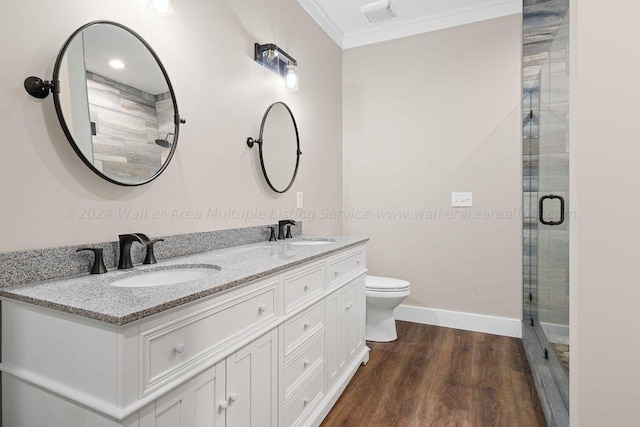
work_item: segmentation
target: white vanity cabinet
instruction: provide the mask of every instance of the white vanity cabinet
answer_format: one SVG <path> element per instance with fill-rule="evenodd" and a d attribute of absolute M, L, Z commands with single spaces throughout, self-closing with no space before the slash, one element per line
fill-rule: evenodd
<path fill-rule="evenodd" d="M 365 315 L 364 276 L 366 272 L 364 245 L 358 245 L 228 290 L 122 326 L 97 321 L 5 298 L 1 300 L 2 318 L 2 425 L 12 427 L 247 427 L 319 425 L 340 395 L 360 365 L 369 359 L 364 339 Z"/>

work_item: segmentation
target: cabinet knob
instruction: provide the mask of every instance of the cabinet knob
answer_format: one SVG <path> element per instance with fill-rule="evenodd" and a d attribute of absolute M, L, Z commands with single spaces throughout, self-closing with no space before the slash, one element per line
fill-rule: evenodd
<path fill-rule="evenodd" d="M 349 303 L 348 305 L 347 303 L 346 309 L 349 310 L 353 308 L 353 303 Z"/>
<path fill-rule="evenodd" d="M 309 363 L 309 360 L 304 360 L 303 365 L 304 369 L 306 369 L 309 365 L 310 361 Z"/>
<path fill-rule="evenodd" d="M 310 323 L 308 322 L 304 322 L 303 327 L 304 330 L 306 330 L 310 327 Z"/>
<path fill-rule="evenodd" d="M 310 284 L 306 284 L 304 287 L 304 291 L 306 292 L 307 291 L 311 288 Z"/>
<path fill-rule="evenodd" d="M 339 275 L 339 271 L 337 270 L 334 271 L 334 276 L 338 277 L 337 276 Z"/>
<path fill-rule="evenodd" d="M 359 258 L 356 262 L 356 263 L 359 267 L 362 263 L 362 262 Z"/>
<path fill-rule="evenodd" d="M 229 393 L 228 399 L 229 403 L 235 402 L 236 401 L 238 397 L 237 393 L 231 393 L 230 395 Z"/>
<path fill-rule="evenodd" d="M 258 310 L 259 314 L 263 314 L 266 310 L 266 306 L 264 305 L 260 305 L 258 308 Z"/>
<path fill-rule="evenodd" d="M 309 398 L 307 397 L 306 396 L 303 400 L 303 406 L 305 406 L 306 407 L 309 403 Z"/>
<path fill-rule="evenodd" d="M 183 353 L 185 349 L 185 344 L 183 343 L 178 343 L 180 344 L 176 344 L 174 348 L 175 352 L 181 354 L 179 353 Z"/>
<path fill-rule="evenodd" d="M 228 403 L 225 399 L 225 401 L 221 401 L 219 404 L 219 410 L 221 411 L 225 411 L 228 407 Z"/>

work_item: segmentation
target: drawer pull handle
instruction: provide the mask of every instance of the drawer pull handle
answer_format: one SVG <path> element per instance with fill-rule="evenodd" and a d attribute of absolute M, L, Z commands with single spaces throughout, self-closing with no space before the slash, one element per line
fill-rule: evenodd
<path fill-rule="evenodd" d="M 232 403 L 236 401 L 238 397 L 237 393 L 231 393 L 230 395 L 229 393 L 228 399 L 229 403 Z"/>
<path fill-rule="evenodd" d="M 259 314 L 263 314 L 266 310 L 266 306 L 264 305 L 260 305 L 258 308 L 258 312 Z"/>
<path fill-rule="evenodd" d="M 225 399 L 225 401 L 221 401 L 219 404 L 219 410 L 220 412 L 225 411 L 228 407 L 228 403 Z"/>
<path fill-rule="evenodd" d="M 303 325 L 303 329 L 306 330 L 310 327 L 310 323 L 309 322 L 305 322 Z"/>
<path fill-rule="evenodd" d="M 176 344 L 174 348 L 175 352 L 180 354 L 184 352 L 185 348 L 185 344 L 183 343 L 178 343 L 180 344 Z"/>
<path fill-rule="evenodd" d="M 337 276 L 339 275 L 339 271 L 337 270 L 334 271 L 334 276 L 338 277 Z"/>
<path fill-rule="evenodd" d="M 303 406 L 305 406 L 306 407 L 309 403 L 309 398 L 307 397 L 306 396 L 303 400 Z"/>
<path fill-rule="evenodd" d="M 304 290 L 305 292 L 309 290 L 311 287 L 309 284 L 307 284 L 304 286 Z"/>
<path fill-rule="evenodd" d="M 309 366 L 310 361 L 309 363 L 309 360 L 305 360 L 303 363 L 304 370 L 305 369 Z"/>

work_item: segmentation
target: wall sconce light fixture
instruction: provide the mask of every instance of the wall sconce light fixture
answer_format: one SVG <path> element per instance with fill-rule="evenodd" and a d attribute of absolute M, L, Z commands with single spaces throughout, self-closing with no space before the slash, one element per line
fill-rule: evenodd
<path fill-rule="evenodd" d="M 271 71 L 281 78 L 284 79 L 289 89 L 297 89 L 298 81 L 297 61 L 275 44 L 262 44 L 255 43 L 254 54 L 255 61 Z"/>

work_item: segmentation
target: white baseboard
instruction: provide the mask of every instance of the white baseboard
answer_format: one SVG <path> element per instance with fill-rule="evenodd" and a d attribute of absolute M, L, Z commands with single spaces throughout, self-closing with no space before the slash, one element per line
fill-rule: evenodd
<path fill-rule="evenodd" d="M 394 316 L 398 320 L 431 325 L 477 332 L 520 338 L 522 338 L 522 321 L 518 319 L 507 318 L 460 312 L 405 305 L 399 305 L 394 312 Z"/>

